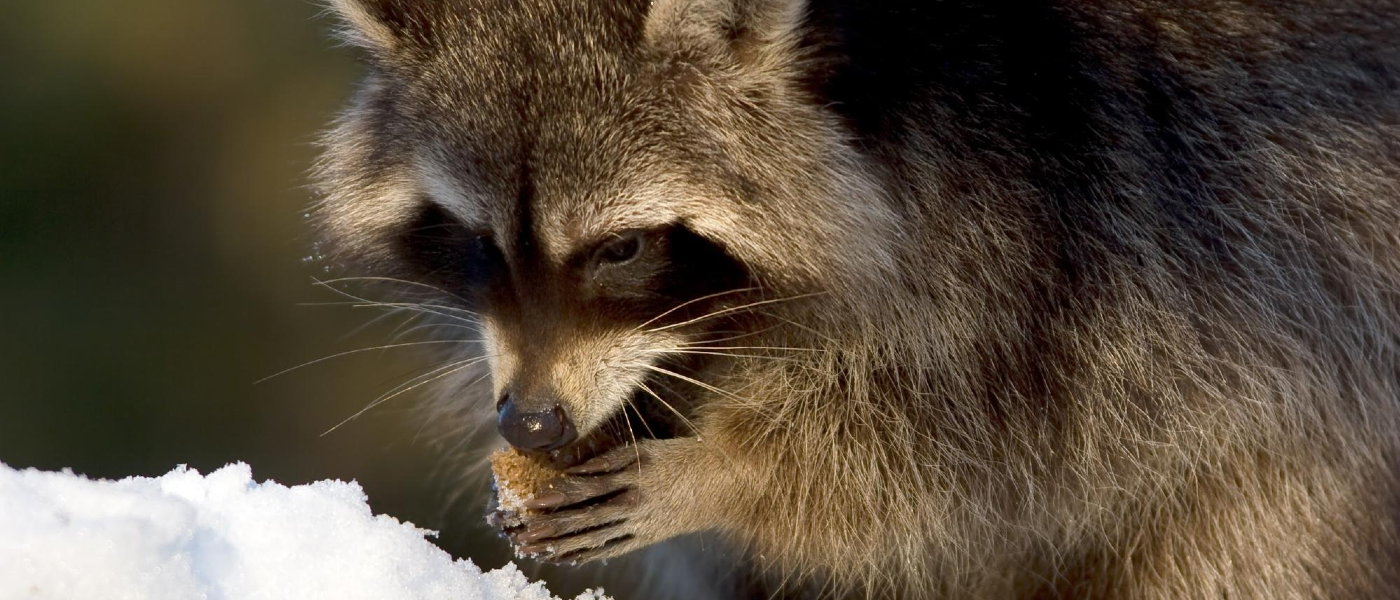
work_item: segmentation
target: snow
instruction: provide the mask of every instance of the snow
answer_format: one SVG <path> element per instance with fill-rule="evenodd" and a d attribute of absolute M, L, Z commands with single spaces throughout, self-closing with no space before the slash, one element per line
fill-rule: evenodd
<path fill-rule="evenodd" d="M 249 466 L 239 462 L 206 475 L 182 466 L 159 478 L 133 477 L 118 481 L 92 480 L 67 472 L 18 471 L 0 463 L 0 600 L 38 599 L 227 600 L 295 599 L 378 600 L 557 600 L 540 583 L 530 583 L 513 564 L 484 573 L 469 560 L 455 560 L 425 538 L 436 534 L 384 515 L 373 515 L 359 484 L 330 480 L 290 487 L 271 482 L 256 483 Z M 589 591 L 577 600 L 605 600 L 601 593 Z"/>

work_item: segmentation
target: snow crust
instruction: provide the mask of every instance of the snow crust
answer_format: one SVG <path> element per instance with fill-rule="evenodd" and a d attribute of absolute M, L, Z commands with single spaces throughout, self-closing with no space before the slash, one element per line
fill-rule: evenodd
<path fill-rule="evenodd" d="M 69 472 L 18 471 L 0 463 L 0 599 L 223 600 L 301 599 L 372 600 L 557 600 L 540 582 L 532 583 L 513 565 L 484 573 L 469 560 L 456 560 L 426 539 L 434 533 L 371 511 L 362 488 L 354 482 L 326 481 L 290 487 L 271 482 L 256 483 L 249 466 L 240 462 L 205 475 L 182 466 L 159 478 L 133 477 L 118 481 L 90 480 Z M 606 600 L 600 591 L 589 591 L 576 600 Z"/>

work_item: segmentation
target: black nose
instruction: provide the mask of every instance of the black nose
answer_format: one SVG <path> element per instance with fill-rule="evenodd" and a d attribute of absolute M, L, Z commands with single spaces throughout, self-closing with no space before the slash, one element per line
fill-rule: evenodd
<path fill-rule="evenodd" d="M 552 400 L 540 402 L 523 402 L 516 398 L 514 394 L 508 394 L 500 403 L 498 418 L 498 431 L 511 445 L 523 450 L 553 450 L 564 446 L 574 441 L 578 435 L 574 425 L 559 402 Z"/>

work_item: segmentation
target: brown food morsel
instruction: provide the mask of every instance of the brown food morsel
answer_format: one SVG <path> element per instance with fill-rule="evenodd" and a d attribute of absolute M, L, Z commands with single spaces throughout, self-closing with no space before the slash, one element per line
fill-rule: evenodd
<path fill-rule="evenodd" d="M 513 448 L 507 448 L 493 453 L 489 458 L 496 485 L 498 507 L 504 513 L 521 513 L 528 512 L 523 503 L 538 494 L 546 484 L 560 474 L 541 459 L 521 452 Z"/>

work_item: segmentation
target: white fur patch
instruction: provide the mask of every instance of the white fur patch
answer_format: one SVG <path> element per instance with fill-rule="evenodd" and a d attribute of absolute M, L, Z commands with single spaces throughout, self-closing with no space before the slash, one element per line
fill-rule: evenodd
<path fill-rule="evenodd" d="M 419 178 L 422 188 L 429 198 L 470 228 L 490 228 L 490 219 L 479 199 L 485 191 L 463 188 L 464 183 L 453 177 L 435 162 L 421 158 L 418 162 Z"/>
<path fill-rule="evenodd" d="M 341 36 L 353 45 L 369 49 L 383 50 L 392 48 L 396 42 L 396 38 L 392 30 L 380 21 L 358 0 L 327 0 L 330 7 L 349 27 L 341 31 Z"/>

